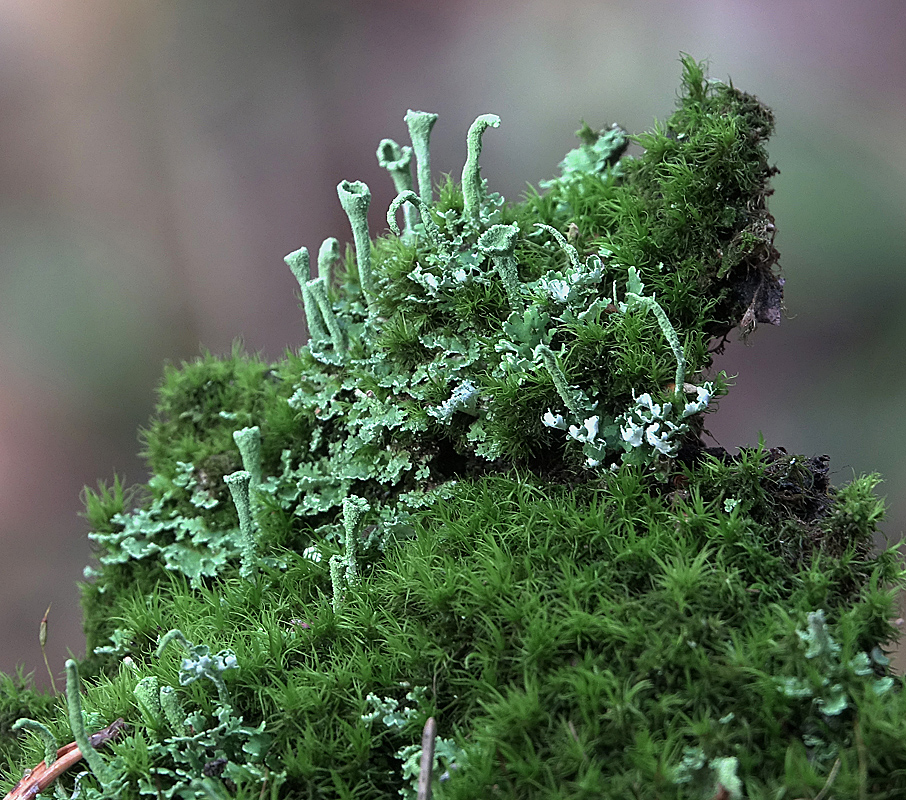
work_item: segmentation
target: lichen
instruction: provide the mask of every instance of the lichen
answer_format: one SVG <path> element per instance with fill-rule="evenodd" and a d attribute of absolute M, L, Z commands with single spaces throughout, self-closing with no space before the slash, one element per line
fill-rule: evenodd
<path fill-rule="evenodd" d="M 408 111 L 411 150 L 385 138 L 377 152 L 399 195 L 388 207 L 388 233 L 369 238 L 369 187 L 346 179 L 337 187 L 355 242 L 343 255 L 335 238 L 321 243 L 314 278 L 305 246 L 285 258 L 301 293 L 309 340 L 273 365 L 235 351 L 166 369 L 155 415 L 142 437 L 152 479 L 131 491 L 117 480 L 85 494 L 97 559 L 82 588 L 88 655 L 69 667 L 69 709 L 7 676 L 0 677 L 0 751 L 10 785 L 66 732 L 123 717 L 130 732 L 90 758 L 92 774 L 76 787 L 85 798 L 385 798 L 416 795 L 422 732 L 437 729 L 432 787 L 437 798 L 514 797 L 684 798 L 814 796 L 886 798 L 906 792 L 906 697 L 882 650 L 893 638 L 894 591 L 905 582 L 894 547 L 872 554 L 872 539 L 883 513 L 872 475 L 832 490 L 826 461 L 759 446 L 733 456 L 702 441 L 704 418 L 731 387 L 712 362 L 729 330 L 779 322 L 782 293 L 767 198 L 773 173 L 765 148 L 774 118 L 753 96 L 705 77 L 702 65 L 685 56 L 678 109 L 646 135 L 584 125 L 558 176 L 507 204 L 480 172 L 482 133 L 506 121 L 482 114 L 468 132 L 462 182 L 431 177 L 429 139 L 437 114 Z M 18 739 L 11 726 L 20 717 L 33 733 Z"/>

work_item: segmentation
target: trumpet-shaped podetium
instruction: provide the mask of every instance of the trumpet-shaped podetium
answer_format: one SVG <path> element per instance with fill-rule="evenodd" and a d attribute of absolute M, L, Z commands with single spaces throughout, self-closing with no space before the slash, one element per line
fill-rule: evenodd
<path fill-rule="evenodd" d="M 437 114 L 429 112 L 415 111 L 409 109 L 404 118 L 408 128 L 417 165 L 418 194 L 425 203 L 430 204 L 433 199 L 430 154 L 430 133 L 438 118 Z M 398 192 L 403 190 L 398 188 Z"/>

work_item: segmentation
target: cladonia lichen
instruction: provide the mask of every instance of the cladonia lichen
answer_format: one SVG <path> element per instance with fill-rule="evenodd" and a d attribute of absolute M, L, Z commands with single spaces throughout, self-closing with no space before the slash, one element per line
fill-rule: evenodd
<path fill-rule="evenodd" d="M 239 350 L 166 368 L 154 416 L 141 436 L 151 479 L 130 491 L 118 480 L 84 494 L 96 559 L 82 586 L 87 658 L 67 663 L 67 703 L 0 675 L 0 751 L 29 798 L 48 786 L 28 781 L 70 730 L 91 771 L 82 779 L 59 778 L 83 800 L 253 798 L 525 797 L 838 797 L 906 796 L 906 696 L 882 649 L 894 636 L 893 588 L 904 582 L 895 551 L 871 552 L 883 504 L 875 495 L 876 475 L 831 488 L 826 459 L 790 456 L 781 448 L 741 448 L 737 456 L 705 443 L 704 423 L 729 385 L 712 363 L 732 328 L 779 321 L 782 287 L 766 199 L 772 174 L 765 147 L 774 117 L 755 97 L 705 77 L 701 65 L 686 57 L 677 110 L 647 134 L 631 137 L 617 126 L 583 127 L 558 176 L 508 203 L 479 168 L 483 135 L 494 126 L 493 147 L 506 147 L 506 123 L 487 113 L 468 126 L 461 179 L 432 179 L 429 142 L 437 114 L 410 110 L 404 118 L 411 144 L 382 139 L 376 154 L 394 189 L 385 231 L 369 227 L 371 191 L 363 182 L 343 180 L 336 191 L 349 220 L 352 247 L 328 237 L 319 245 L 316 276 L 306 246 L 286 256 L 304 311 L 308 337 L 273 365 Z M 86 738 L 93 728 L 109 737 L 103 756 Z"/>

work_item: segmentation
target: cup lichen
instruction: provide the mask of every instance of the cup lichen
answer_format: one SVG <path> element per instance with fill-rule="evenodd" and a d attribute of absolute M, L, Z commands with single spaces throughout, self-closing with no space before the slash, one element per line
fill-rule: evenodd
<path fill-rule="evenodd" d="M 905 585 L 895 546 L 874 554 L 871 541 L 884 510 L 871 475 L 832 489 L 826 457 L 799 457 L 761 444 L 732 455 L 702 441 L 704 419 L 729 386 L 712 362 L 728 332 L 780 321 L 783 280 L 778 276 L 766 146 L 774 117 L 754 96 L 705 77 L 703 66 L 684 56 L 682 89 L 675 114 L 645 135 L 584 125 L 558 176 L 510 205 L 487 189 L 478 165 L 482 133 L 500 118 L 482 114 L 469 130 L 463 180 L 431 184 L 429 138 L 437 114 L 406 113 L 419 190 L 413 191 L 409 150 L 384 139 L 378 152 L 396 185 L 386 235 L 369 238 L 366 184 L 344 180 L 337 189 L 352 228 L 355 250 L 341 257 L 337 239 L 324 240 L 313 279 L 306 247 L 285 258 L 301 289 L 310 340 L 272 365 L 239 352 L 167 368 L 143 446 L 152 476 L 143 493 L 131 495 L 118 481 L 85 494 L 97 559 L 82 588 L 88 656 L 67 663 L 69 705 L 0 675 L 0 760 L 10 787 L 46 754 L 68 722 L 85 739 L 84 705 L 93 720 L 125 719 L 131 734 L 108 742 L 111 758 L 90 754 L 92 775 L 77 785 L 84 800 L 156 797 L 415 798 L 430 788 L 436 798 L 582 798 L 893 797 L 906 794 L 906 694 L 886 659 L 896 589 Z M 186 651 L 177 665 L 165 650 L 172 641 Z M 404 205 L 403 230 L 393 216 Z"/>

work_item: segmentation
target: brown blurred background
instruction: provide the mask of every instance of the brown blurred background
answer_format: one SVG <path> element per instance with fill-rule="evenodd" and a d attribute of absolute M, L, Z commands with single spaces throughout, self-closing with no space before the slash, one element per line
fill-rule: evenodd
<path fill-rule="evenodd" d="M 466 128 L 478 113 L 497 112 L 504 124 L 484 137 L 483 171 L 494 189 L 515 200 L 526 185 L 552 175 L 582 117 L 597 128 L 615 120 L 634 132 L 671 113 L 678 84 L 680 50 L 711 61 L 711 74 L 753 92 L 775 109 L 779 123 L 770 154 L 781 170 L 771 206 L 778 222 L 788 315 L 780 329 L 758 329 L 749 348 L 734 342 L 718 366 L 740 376 L 709 427 L 725 448 L 756 443 L 761 431 L 769 445 L 807 454 L 829 453 L 836 484 L 862 472 L 881 471 L 890 509 L 885 531 L 897 539 L 906 524 L 906 370 L 900 372 L 906 336 L 906 5 L 900 0 L 623 0 L 534 0 L 529 2 L 272 0 L 195 0 L 191 3 L 111 0 L 0 0 L 0 656 L 0 671 L 21 664 L 47 685 L 37 637 L 39 620 L 52 601 L 48 657 L 57 672 L 68 652 L 83 654 L 76 583 L 91 555 L 79 499 L 81 487 L 120 473 L 130 483 L 145 480 L 135 433 L 148 417 L 163 361 L 192 358 L 202 345 L 223 353 L 237 336 L 272 359 L 301 342 L 303 323 L 283 255 L 303 244 L 316 249 L 324 236 L 351 237 L 334 188 L 341 179 L 363 179 L 373 188 L 372 230 L 380 230 L 393 190 L 373 155 L 381 137 L 406 141 L 403 115 L 409 107 L 441 114 L 432 139 L 434 174 L 462 169 Z"/>

